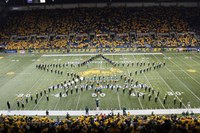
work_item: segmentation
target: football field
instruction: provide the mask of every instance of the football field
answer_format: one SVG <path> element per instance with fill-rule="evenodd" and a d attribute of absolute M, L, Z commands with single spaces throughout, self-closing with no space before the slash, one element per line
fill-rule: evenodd
<path fill-rule="evenodd" d="M 96 109 L 96 100 L 98 97 L 100 109 L 107 110 L 113 109 L 116 110 L 120 110 L 124 108 L 132 110 L 133 109 L 162 109 L 185 108 L 200 108 L 200 53 L 188 53 L 150 53 L 146 54 L 142 53 L 134 54 L 135 53 L 102 54 L 108 59 L 112 60 L 119 65 L 114 66 L 102 58 L 98 58 L 86 65 L 78 67 L 78 64 L 94 56 L 96 54 L 65 54 L 56 54 L 0 54 L 0 110 L 6 110 L 7 106 L 6 102 L 9 101 L 12 109 L 13 110 L 84 110 L 86 106 L 91 110 Z M 78 92 L 75 91 L 75 85 L 70 85 L 68 96 L 62 86 L 57 88 L 57 84 L 61 85 L 61 83 L 72 81 L 71 73 L 77 74 L 81 77 L 86 77 L 83 81 L 75 83 L 78 90 Z M 129 82 L 123 78 L 131 79 L 134 85 L 137 80 L 139 85 L 128 86 L 123 93 L 123 90 L 128 83 Z M 37 64 L 45 64 L 49 66 L 49 71 L 36 68 Z M 161 63 L 161 67 L 154 70 L 152 63 L 156 64 Z M 95 94 L 95 88 L 101 88 L 102 94 Z M 95 87 L 86 89 L 84 87 L 93 83 Z M 60 64 L 61 66 L 56 67 L 50 66 L 52 64 Z M 35 102 L 36 92 L 38 94 L 37 105 Z M 49 93 L 48 87 L 56 86 L 53 91 L 52 87 Z M 62 75 L 54 72 L 56 70 L 64 73 Z M 21 105 L 22 101 L 25 104 L 23 109 Z M 20 106 L 16 105 L 18 100 L 20 102 Z M 131 94 L 129 94 L 129 89 L 132 88 Z M 33 100 L 31 102 L 31 95 L 33 96 Z M 47 101 L 47 94 L 49 97 L 49 101 Z M 152 66 L 151 70 L 146 70 Z M 73 94 L 70 93 L 73 88 Z M 164 61 L 167 65 L 163 65 Z M 47 92 L 44 94 L 45 88 Z M 41 91 L 43 95 L 39 95 Z M 27 98 L 29 102 L 25 102 Z M 182 101 L 182 105 L 180 105 L 180 101 Z M 140 74 L 140 69 L 143 72 Z M 117 86 L 120 89 L 117 91 Z M 81 91 L 81 87 L 84 89 Z M 60 98 L 60 93 L 62 94 Z"/>

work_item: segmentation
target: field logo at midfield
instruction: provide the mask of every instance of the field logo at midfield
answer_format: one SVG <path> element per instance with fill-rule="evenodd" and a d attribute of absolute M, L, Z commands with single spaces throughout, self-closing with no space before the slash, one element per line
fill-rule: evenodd
<path fill-rule="evenodd" d="M 6 75 L 14 75 L 16 73 L 14 72 L 10 72 L 6 73 Z"/>
<path fill-rule="evenodd" d="M 196 70 L 192 69 L 188 69 L 187 71 L 192 73 L 196 73 Z"/>
<path fill-rule="evenodd" d="M 3 59 L 5 57 L 1 57 L 0 55 L 0 59 Z"/>
<path fill-rule="evenodd" d="M 124 72 L 116 68 L 111 68 L 106 70 L 104 69 L 92 69 L 81 72 L 80 71 L 80 75 L 84 77 L 96 75 L 98 76 L 99 75 L 111 75 L 119 73 L 120 73 Z"/>

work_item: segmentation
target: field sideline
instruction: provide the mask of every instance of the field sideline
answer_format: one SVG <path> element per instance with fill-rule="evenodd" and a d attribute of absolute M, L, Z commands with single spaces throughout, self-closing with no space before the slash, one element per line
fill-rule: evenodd
<path fill-rule="evenodd" d="M 56 74 L 36 69 L 34 65 L 41 63 L 45 63 L 49 64 L 54 63 L 61 63 L 59 64 L 68 63 L 78 63 L 88 59 L 93 56 L 92 54 L 84 55 L 70 55 L 66 56 L 65 54 L 60 55 L 56 54 L 52 55 L 48 54 L 43 55 L 31 54 L 22 55 L 18 54 L 0 54 L 0 98 L 0 110 L 6 110 L 7 108 L 6 102 L 9 101 L 11 105 L 12 110 L 54 110 L 83 110 L 87 105 L 91 110 L 95 110 L 95 98 L 91 97 L 94 90 L 91 89 L 87 91 L 85 90 L 73 94 L 65 95 L 61 98 L 59 96 L 60 89 L 56 89 L 49 94 L 49 100 L 47 103 L 45 94 L 38 98 L 38 105 L 29 99 L 28 103 L 25 103 L 25 108 L 17 107 L 17 97 L 35 95 L 36 92 L 40 92 L 49 87 L 70 79 L 67 75 L 67 72 L 72 72 L 80 74 L 84 72 L 90 73 L 90 71 L 99 70 L 109 72 L 113 75 L 120 77 L 120 75 L 124 74 L 143 84 L 155 89 L 155 92 L 160 92 L 157 104 L 154 100 L 155 98 L 154 94 L 149 102 L 147 95 L 150 93 L 138 88 L 135 89 L 129 97 L 127 90 L 124 95 L 121 88 L 119 91 L 108 89 L 102 89 L 103 93 L 105 93 L 105 97 L 99 97 L 100 101 L 100 110 L 120 110 L 124 107 L 128 110 L 169 109 L 175 109 L 180 108 L 179 102 L 182 98 L 182 109 L 200 108 L 200 53 L 167 53 L 147 54 L 143 53 L 129 54 L 105 54 L 106 57 L 116 62 L 125 64 L 133 62 L 134 66 L 123 67 L 121 66 L 113 68 L 113 66 L 106 63 L 103 59 L 99 58 L 87 66 L 89 67 L 84 66 L 80 68 L 76 67 L 72 67 L 59 68 L 63 71 L 63 75 Z M 139 67 L 135 66 L 136 62 L 150 63 L 155 62 L 166 62 L 166 65 L 157 70 L 154 70 L 140 74 L 134 76 L 134 72 L 147 67 L 148 66 Z M 165 104 L 163 103 L 163 99 L 167 93 L 169 95 Z M 137 93 L 146 94 L 146 97 L 143 99 L 141 94 L 138 98 Z M 123 85 L 123 81 L 119 81 L 118 85 Z M 176 103 L 174 106 L 173 99 L 176 98 Z M 113 69 L 116 70 L 116 74 L 113 74 Z M 129 76 L 132 71 L 133 75 Z M 87 76 L 91 78 L 91 75 Z"/>
<path fill-rule="evenodd" d="M 46 57 L 58 57 L 73 56 L 93 56 L 97 54 L 92 53 L 82 54 L 84 53 L 80 54 L 82 53 L 78 53 L 76 54 L 44 54 L 41 56 Z M 106 53 L 102 55 L 111 55 L 109 56 L 116 55 L 125 55 L 123 56 L 128 55 L 159 55 L 163 53 Z"/>
<path fill-rule="evenodd" d="M 189 113 L 193 112 L 195 114 L 200 114 L 200 108 L 194 108 L 190 109 L 157 109 L 139 110 L 126 110 L 127 114 L 129 111 L 130 115 L 152 115 L 152 113 L 155 114 L 159 115 L 176 114 L 182 114 L 184 112 L 189 112 Z M 1 109 L 0 114 L 9 115 L 19 115 L 34 116 L 36 115 L 41 116 L 45 116 L 46 114 L 46 110 L 9 110 L 11 111 L 6 110 L 2 110 Z M 49 116 L 66 116 L 67 112 L 70 116 L 77 116 L 86 115 L 86 114 L 85 110 L 61 110 L 63 111 L 55 110 L 48 110 L 49 112 Z M 93 116 L 97 114 L 105 114 L 107 115 L 112 113 L 116 115 L 119 113 L 121 115 L 123 115 L 123 111 L 121 110 L 89 110 L 89 115 L 93 115 Z"/>

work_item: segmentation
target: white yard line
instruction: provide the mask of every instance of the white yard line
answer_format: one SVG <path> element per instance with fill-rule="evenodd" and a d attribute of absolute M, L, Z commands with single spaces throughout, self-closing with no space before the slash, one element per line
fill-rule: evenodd
<path fill-rule="evenodd" d="M 157 71 L 156 71 L 158 74 L 160 78 L 161 80 L 162 78 L 162 80 L 171 91 L 175 94 L 175 93 L 171 88 L 162 77 Z M 181 100 L 176 94 L 175 96 L 180 102 Z M 184 103 L 183 102 L 183 106 L 186 108 L 187 108 Z"/>
<path fill-rule="evenodd" d="M 92 53 L 83 54 L 85 53 L 81 54 L 44 54 L 41 56 L 46 57 L 60 57 L 65 56 L 63 57 L 68 56 L 89 56 L 96 55 L 99 53 L 94 53 L 96 54 Z M 110 56 L 115 55 L 160 55 L 163 53 L 106 53 L 103 55 L 112 55 Z"/>
<path fill-rule="evenodd" d="M 37 80 L 36 81 L 33 85 L 26 93 L 27 94 L 31 91 L 38 81 L 40 81 L 40 79 L 45 75 L 45 71 L 42 75 L 43 76 L 39 76 L 41 77 Z M 37 68 L 35 68 L 35 71 L 37 71 Z M 32 73 L 33 73 L 33 72 L 32 71 Z"/>
<path fill-rule="evenodd" d="M 60 100 L 60 96 L 59 99 L 58 99 L 56 104 L 54 108 L 54 111 L 56 109 L 58 104 L 59 104 Z M 65 75 L 65 76 L 62 77 L 64 77 L 63 79 L 63 81 L 65 77 L 67 77 L 67 71 Z M 59 89 L 59 88 L 58 87 L 58 89 Z"/>
<path fill-rule="evenodd" d="M 38 103 L 34 106 L 33 110 L 37 107 L 39 103 L 45 94 L 43 94 L 42 97 L 39 98 Z M 50 84 L 51 84 L 57 79 L 56 75 L 54 79 Z M 45 73 L 45 72 L 44 71 L 44 73 Z M 55 108 L 54 109 L 55 111 Z"/>
<path fill-rule="evenodd" d="M 117 91 L 118 98 L 119 108 L 121 111 L 121 103 L 120 102 L 119 93 Z"/>
<path fill-rule="evenodd" d="M 200 63 L 196 61 L 192 58 L 190 59 L 196 63 L 196 64 L 200 64 Z M 187 56 L 186 54 L 182 53 L 182 55 Z M 191 55 L 195 56 L 192 54 L 191 54 Z"/>
<path fill-rule="evenodd" d="M 61 98 L 59 96 L 59 99 L 58 99 L 54 108 L 55 111 L 59 103 Z"/>
<path fill-rule="evenodd" d="M 154 87 L 152 85 L 146 76 L 145 73 L 144 75 L 146 79 L 149 83 L 152 88 Z M 158 99 L 164 109 L 165 109 L 165 107 L 161 101 L 159 97 L 158 98 Z"/>
<path fill-rule="evenodd" d="M 78 92 L 80 92 L 77 103 L 76 107 L 76 111 L 80 102 L 81 92 L 81 91 Z M 79 61 L 81 59 L 82 59 L 80 55 Z M 91 56 L 90 55 L 90 57 L 91 57 Z"/>
<path fill-rule="evenodd" d="M 160 73 L 156 71 L 158 74 L 160 78 L 166 85 L 174 94 L 174 91 L 172 89 L 166 82 L 160 74 Z M 176 94 L 175 96 L 180 102 L 181 100 L 180 99 Z M 186 108 L 185 104 L 183 102 L 183 106 Z"/>
<path fill-rule="evenodd" d="M 77 103 L 76 108 L 77 111 L 78 107 L 80 101 L 81 91 L 78 92 L 80 92 Z"/>
<path fill-rule="evenodd" d="M 26 93 L 27 94 L 32 90 L 38 81 L 40 81 L 40 79 L 46 74 L 43 73 L 41 77 L 37 80 L 35 82 L 33 85 Z"/>
<path fill-rule="evenodd" d="M 140 98 L 137 98 L 142 109 L 143 109 L 143 106 L 140 100 Z M 129 71 L 130 70 L 126 69 L 128 73 L 129 76 Z M 123 59 L 124 61 L 124 56 L 122 54 Z M 136 94 L 135 88 L 134 91 Z"/>
<path fill-rule="evenodd" d="M 120 110 L 121 108 L 121 104 L 120 99 L 118 91 L 117 93 L 118 97 L 117 95 L 118 99 L 117 97 L 118 101 L 118 103 Z M 112 54 L 112 56 L 112 61 L 114 58 Z"/>
<path fill-rule="evenodd" d="M 20 69 L 21 63 L 17 62 L 13 62 L 15 63 L 10 63 L 10 64 L 2 68 L 1 67 L 1 71 L 5 72 L 4 68 L 5 69 L 9 70 L 7 71 L 13 71 L 11 70 L 12 68 L 10 70 L 10 66 L 11 68 L 12 66 L 18 64 L 16 63 L 20 63 L 16 66 L 16 70 L 15 68 L 13 72 L 17 72 L 16 71 Z M 0 79 L 5 79 L 9 78 L 9 75 L 5 75 L 7 76 L 2 76 Z M 6 64 L 7 64 L 7 63 L 6 62 Z M 5 74 L 5 73 L 4 72 L 4 74 Z M 15 73 L 15 74 L 16 74 L 17 73 Z"/>
<path fill-rule="evenodd" d="M 25 93 L 23 94 L 28 94 L 34 87 L 39 80 L 40 82 L 40 79 L 44 76 L 44 72 L 41 77 L 37 80 L 36 80 L 31 88 Z M 14 101 L 16 101 L 15 99 Z M 22 93 L 23 93 L 23 92 L 22 91 Z"/>
<path fill-rule="evenodd" d="M 45 94 L 43 94 L 42 97 L 39 98 L 38 103 L 34 106 L 33 110 L 37 107 L 39 103 Z M 49 84 L 51 84 L 55 81 L 57 77 L 55 76 L 54 80 Z M 54 109 L 55 111 L 55 108 Z"/>
<path fill-rule="evenodd" d="M 153 89 L 153 87 L 149 80 L 146 76 L 146 74 L 144 74 L 145 79 L 149 82 L 150 85 Z M 159 97 L 158 98 L 158 99 L 163 108 L 165 109 L 165 107 L 161 101 Z M 136 60 L 135 56 L 133 54 L 133 58 Z"/>
<path fill-rule="evenodd" d="M 186 72 L 178 65 L 174 62 L 170 60 L 173 64 L 174 64 L 181 70 L 183 70 L 183 72 L 196 82 L 196 83 L 200 85 L 200 82 L 199 82 Z M 179 60 L 188 66 L 192 67 L 193 68 L 192 66 L 184 62 L 178 58 L 178 60 Z"/>
<path fill-rule="evenodd" d="M 44 96 L 46 94 L 43 94 L 42 97 L 40 97 L 37 104 L 35 105 L 33 109 L 35 109 L 38 105 L 41 100 Z M 60 98 L 59 96 L 59 100 L 58 100 L 54 109 L 55 110 L 57 106 L 58 102 L 59 104 Z M 54 80 L 49 84 L 52 84 L 57 78 L 57 76 L 55 76 Z M 68 73 L 66 73 L 65 78 L 67 74 Z M 57 63 L 59 63 L 58 61 Z M 45 61 L 46 61 L 46 60 L 45 59 Z M 45 72 L 44 71 L 44 73 L 45 73 Z M 58 87 L 58 89 L 59 89 L 59 88 Z"/>
<path fill-rule="evenodd" d="M 192 112 L 195 114 L 200 114 L 200 108 L 192 108 L 188 109 L 157 109 L 139 110 L 127 110 L 125 111 L 130 112 L 130 115 L 151 115 L 152 113 L 160 115 L 173 114 L 183 114 L 181 113 L 189 111 L 189 113 Z M 19 115 L 24 116 L 22 115 L 30 116 L 34 116 L 36 115 L 41 116 L 45 116 L 46 114 L 46 110 L 39 110 L 41 111 L 35 110 L 9 110 L 11 111 L 5 110 L 0 110 L 0 114 L 13 116 L 15 115 Z M 70 116 L 78 116 L 85 115 L 85 110 L 65 110 L 61 111 L 53 110 L 48 110 L 50 116 L 66 116 L 66 113 L 69 113 Z M 94 110 L 90 110 L 89 113 L 89 114 L 95 116 L 93 115 L 100 114 L 105 114 L 107 115 L 111 113 L 111 110 L 97 110 L 99 111 Z M 113 112 L 116 116 L 119 112 L 120 115 L 124 114 L 122 110 L 113 110 Z"/>
<path fill-rule="evenodd" d="M 200 57 L 195 54 L 191 54 L 194 56 L 199 59 L 200 59 Z M 200 55 L 200 54 L 199 53 L 199 55 Z"/>
<path fill-rule="evenodd" d="M 200 98 L 191 91 L 179 78 L 172 72 L 166 67 L 168 66 L 165 66 L 166 69 L 174 75 L 174 78 L 175 76 L 177 80 L 179 80 L 182 85 L 186 87 L 185 88 L 193 94 L 193 96 L 195 96 L 200 102 Z M 157 58 L 157 60 L 161 61 L 156 57 L 157 56 L 152 55 L 156 58 Z M 164 56 L 165 56 L 165 55 L 164 54 Z"/>
<path fill-rule="evenodd" d="M 8 60 L 13 60 L 7 57 L 3 57 L 1 60 L 0 58 L 1 63 L 0 61 L 0 66 L 3 68 L 8 65 L 6 64 L 9 64 L 11 62 Z M 13 57 L 15 56 L 11 57 L 11 58 L 15 58 Z M 4 64 L 3 66 L 1 65 Z M 1 58 L 1 54 L 0 57 Z"/>
<path fill-rule="evenodd" d="M 22 93 L 27 94 L 30 92 L 30 89 L 31 91 L 36 84 L 41 78 L 39 78 L 39 79 L 35 81 L 33 85 L 26 93 L 22 92 Z M 14 97 L 13 100 L 11 102 L 15 101 L 14 102 L 16 103 L 16 99 Z M 17 91 L 19 92 L 23 89 L 22 88 Z M 41 77 L 44 75 L 43 73 Z M 35 71 L 37 71 L 36 69 Z M 16 78 L 16 77 L 15 76 L 15 78 Z"/>
<path fill-rule="evenodd" d="M 7 62 L 6 60 L 4 64 L 4 62 L 0 62 L 5 65 L 0 65 L 2 67 L 1 70 L 2 71 L 4 69 L 8 68 L 9 65 L 11 65 L 12 67 L 13 63 L 13 62 L 10 61 L 12 60 L 16 57 L 13 56 L 10 60 L 10 57 Z M 19 62 L 14 62 L 14 63 L 18 63 Z M 9 63 L 10 63 L 11 64 L 9 64 Z"/>

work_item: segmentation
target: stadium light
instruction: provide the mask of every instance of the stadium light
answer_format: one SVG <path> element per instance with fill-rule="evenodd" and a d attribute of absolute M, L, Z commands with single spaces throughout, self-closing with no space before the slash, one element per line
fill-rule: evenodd
<path fill-rule="evenodd" d="M 46 3 L 46 0 L 40 0 L 40 3 Z"/>

